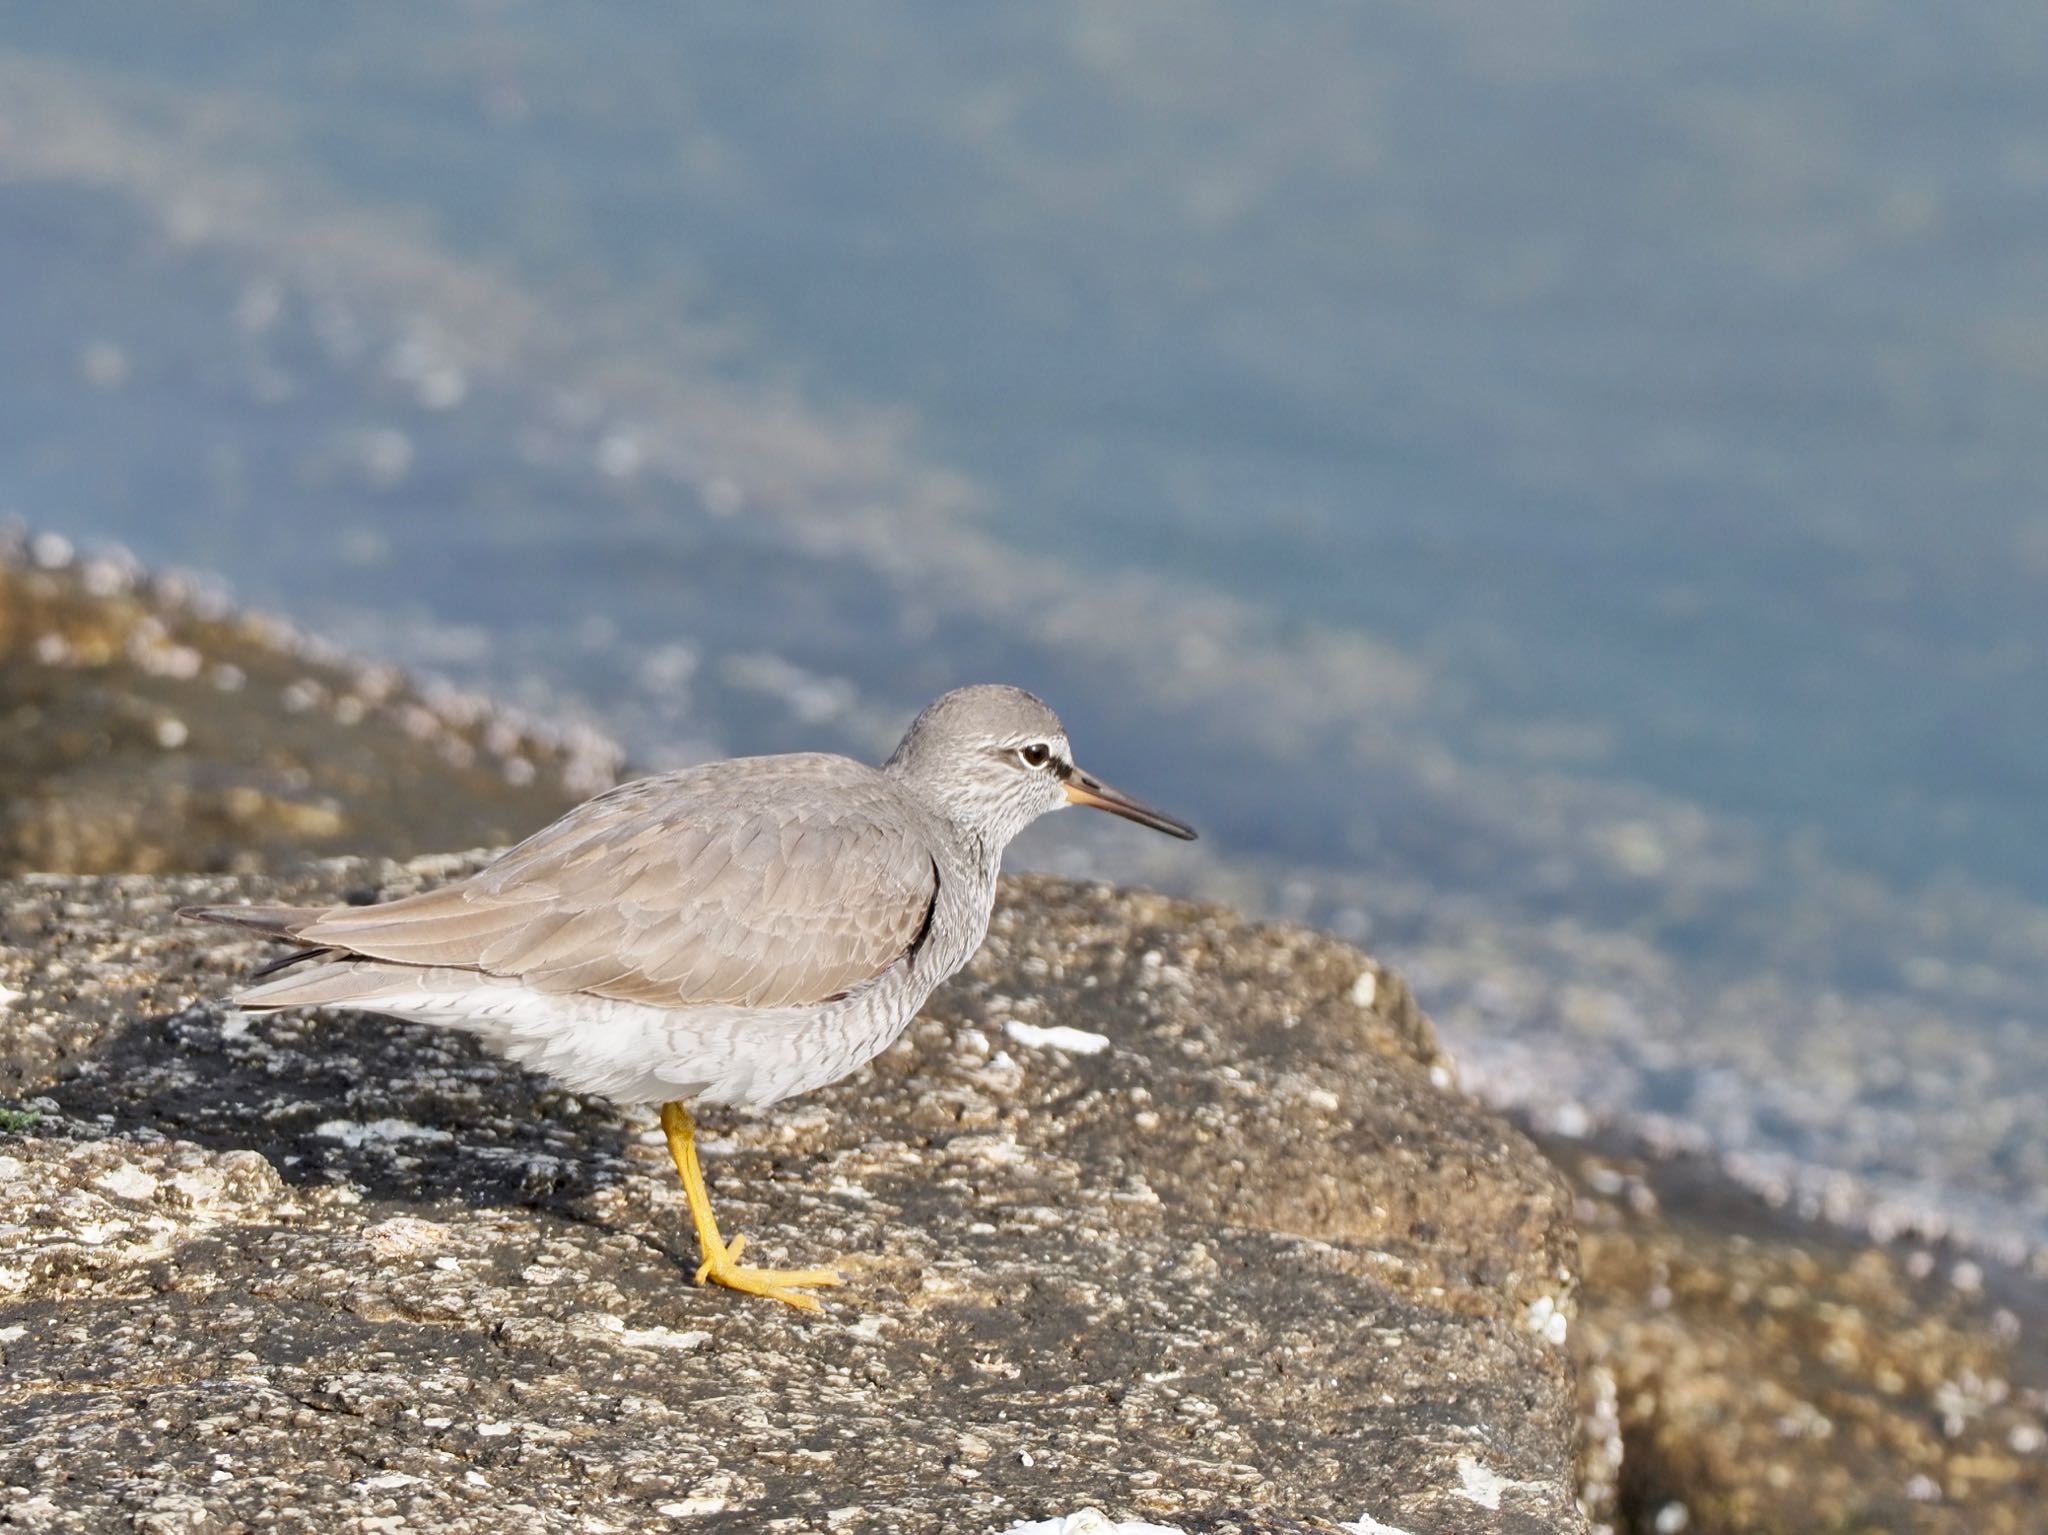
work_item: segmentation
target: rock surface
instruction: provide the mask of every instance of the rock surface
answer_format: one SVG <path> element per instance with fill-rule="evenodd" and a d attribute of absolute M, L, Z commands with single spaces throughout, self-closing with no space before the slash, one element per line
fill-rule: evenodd
<path fill-rule="evenodd" d="M 0 534 L 0 872 L 219 869 L 272 878 L 22 878 L 0 890 L 0 1526 L 64 1531 L 229 1529 L 1350 1530 L 1366 1535 L 1584 1529 L 1569 1500 L 1570 1352 L 1579 1359 L 1579 1496 L 1627 1532 L 2034 1532 L 2048 1503 L 2048 1305 L 2037 1282 L 1931 1249 L 1863 1247 L 1784 1218 L 1700 1170 L 1561 1140 L 1547 1145 L 1575 1188 L 1586 1275 L 1574 1315 L 1571 1211 L 1528 1144 L 1456 1094 L 1404 986 L 1340 944 L 1154 898 L 1043 882 L 1012 885 L 987 952 L 872 1071 L 814 1099 L 706 1126 L 721 1211 L 772 1259 L 841 1261 L 855 1281 L 822 1321 L 691 1288 L 688 1225 L 656 1135 L 432 1032 L 354 1015 L 241 1023 L 212 1004 L 258 947 L 168 921 L 183 900 L 371 892 L 461 873 L 470 859 L 304 864 L 332 848 L 389 853 L 522 834 L 610 776 L 606 751 L 419 688 L 113 558 Z"/>
<path fill-rule="evenodd" d="M 0 1520 L 31 1529 L 605 1530 L 992 1531 L 1089 1507 L 1194 1531 L 1400 1530 L 1415 1535 L 1583 1530 L 1572 1483 L 1574 1254 L 1569 1192 L 1525 1139 L 1454 1090 L 1406 987 L 1339 942 L 1141 894 L 1037 880 L 1010 885 L 985 952 L 872 1069 L 811 1099 L 707 1124 L 709 1172 L 724 1220 L 769 1261 L 837 1261 L 851 1280 L 821 1319 L 692 1285 L 688 1221 L 656 1133 L 486 1057 L 461 1037 L 356 1014 L 241 1021 L 212 1002 L 261 945 L 169 920 L 179 903 L 399 888 L 463 867 L 445 857 L 411 867 L 339 861 L 298 877 L 35 878 L 0 887 L 0 1055 L 38 1121 L 0 1137 Z"/>
<path fill-rule="evenodd" d="M 2048 1307 L 2026 1277 L 1927 1247 L 1873 1247 L 1767 1210 L 1708 1169 L 1564 1143 L 1546 1146 L 1576 1184 L 1585 1272 L 1578 1336 L 1591 1423 L 1604 1423 L 1619 1454 L 1617 1504 L 1624 1528 L 1710 1534 L 1909 1531 L 1933 1535 L 2036 1535 L 2048 1527 Z"/>
<path fill-rule="evenodd" d="M 349 661 L 271 619 L 226 611 L 191 583 L 146 577 L 117 555 L 82 560 L 51 536 L 11 543 L 0 530 L 0 871 L 135 872 L 263 869 L 293 858 L 345 852 L 403 856 L 444 847 L 510 841 L 607 783 L 617 764 L 605 742 L 539 731 L 476 700 L 425 693 L 389 668 Z"/>

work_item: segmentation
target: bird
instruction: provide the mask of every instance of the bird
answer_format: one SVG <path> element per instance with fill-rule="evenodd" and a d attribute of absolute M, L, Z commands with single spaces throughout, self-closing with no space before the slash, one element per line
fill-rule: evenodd
<path fill-rule="evenodd" d="M 692 1104 L 767 1106 L 849 1076 L 894 1042 L 940 983 L 964 966 L 986 938 L 1005 846 L 1040 815 L 1074 804 L 1103 810 L 1186 841 L 1196 831 L 1078 768 L 1059 718 L 1040 698 L 1015 686 L 977 685 L 950 691 L 922 710 L 880 768 L 824 752 L 745 757 L 701 764 L 624 783 L 589 799 L 460 881 L 370 905 L 185 907 L 180 918 L 253 930 L 296 948 L 250 974 L 230 1000 L 247 1013 L 334 1006 L 465 1031 L 514 1062 L 621 1105 L 656 1105 L 703 1259 L 694 1280 L 818 1311 L 814 1290 L 844 1283 L 835 1268 L 766 1269 L 741 1263 L 745 1237 L 722 1237 L 698 1155 Z"/>

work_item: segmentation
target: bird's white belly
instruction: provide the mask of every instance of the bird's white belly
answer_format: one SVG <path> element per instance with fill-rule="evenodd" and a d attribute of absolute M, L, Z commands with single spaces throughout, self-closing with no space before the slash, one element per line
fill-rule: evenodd
<path fill-rule="evenodd" d="M 895 1040 L 924 999 L 893 988 L 886 999 L 872 991 L 827 1006 L 776 1009 L 721 1007 L 669 1009 L 578 994 L 546 994 L 511 982 L 470 988 L 458 996 L 428 992 L 386 996 L 361 1004 L 390 1015 L 470 1032 L 511 1060 L 572 1087 L 622 1103 L 656 1103 L 679 1099 L 760 1106 L 813 1090 L 855 1071 Z"/>

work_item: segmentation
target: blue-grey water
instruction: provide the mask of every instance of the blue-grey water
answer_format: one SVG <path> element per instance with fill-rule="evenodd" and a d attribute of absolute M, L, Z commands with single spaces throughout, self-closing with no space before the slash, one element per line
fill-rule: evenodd
<path fill-rule="evenodd" d="M 930 693 L 961 680 L 1011 678 L 1052 698 L 1099 770 L 1200 823 L 1197 851 L 1068 816 L 1022 849 L 1041 864 L 1149 880 L 1336 927 L 1413 973 L 1480 1090 L 1566 1128 L 1613 1115 L 1721 1153 L 1758 1181 L 1856 1219 L 1952 1218 L 1991 1238 L 2048 1238 L 2048 1026 L 2048 15 L 2035 6 L 1510 4 L 1263 6 L 1240 0 L 1037 7 L 219 4 L 178 8 L 77 4 L 0 10 L 0 502 L 35 527 L 222 574 L 241 596 L 359 646 L 614 732 L 643 764 L 818 743 L 874 753 Z"/>

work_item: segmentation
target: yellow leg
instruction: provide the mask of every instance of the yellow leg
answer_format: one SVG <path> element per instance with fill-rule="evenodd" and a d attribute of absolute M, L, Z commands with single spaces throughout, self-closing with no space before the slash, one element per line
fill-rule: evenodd
<path fill-rule="evenodd" d="M 802 1310 L 821 1311 L 819 1300 L 801 1292 L 803 1288 L 841 1285 L 844 1278 L 832 1269 L 782 1270 L 743 1267 L 737 1261 L 746 1241 L 740 1235 L 725 1243 L 716 1221 L 696 1149 L 694 1122 L 682 1103 L 673 1101 L 662 1106 L 661 1121 L 690 1209 L 704 1261 L 695 1274 L 696 1284 L 712 1283 L 785 1302 Z"/>

